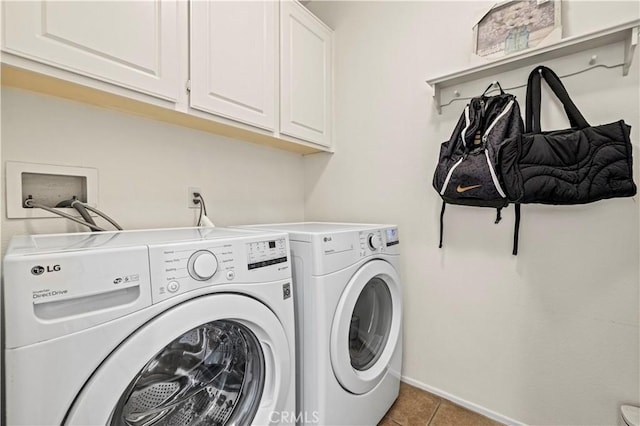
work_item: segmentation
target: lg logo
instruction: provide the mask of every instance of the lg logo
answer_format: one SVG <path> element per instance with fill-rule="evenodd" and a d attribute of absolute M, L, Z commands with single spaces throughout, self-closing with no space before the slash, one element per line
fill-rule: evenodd
<path fill-rule="evenodd" d="M 56 272 L 61 270 L 61 266 L 59 265 L 49 265 L 45 267 L 38 265 L 36 266 L 35 266 L 31 269 L 31 273 L 36 276 L 42 275 L 43 273 L 48 272 Z"/>
<path fill-rule="evenodd" d="M 41 266 L 36 266 L 31 269 L 31 273 L 34 275 L 41 275 L 45 272 L 45 268 Z"/>

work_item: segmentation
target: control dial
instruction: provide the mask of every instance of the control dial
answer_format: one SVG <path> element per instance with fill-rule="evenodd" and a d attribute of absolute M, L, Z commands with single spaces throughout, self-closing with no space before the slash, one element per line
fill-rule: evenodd
<path fill-rule="evenodd" d="M 380 237 L 376 234 L 368 234 L 367 241 L 370 249 L 375 251 L 376 250 L 380 248 L 381 244 Z"/>
<path fill-rule="evenodd" d="M 192 254 L 188 261 L 187 268 L 191 277 L 199 281 L 205 281 L 213 277 L 218 267 L 218 261 L 214 254 L 207 250 L 199 250 Z"/>

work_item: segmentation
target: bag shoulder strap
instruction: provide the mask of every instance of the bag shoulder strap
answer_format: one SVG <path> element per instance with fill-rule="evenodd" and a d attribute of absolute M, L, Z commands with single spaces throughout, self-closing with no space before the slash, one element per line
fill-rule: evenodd
<path fill-rule="evenodd" d="M 444 216 L 447 202 L 443 200 L 440 213 L 439 244 L 439 248 L 443 248 L 444 219 Z M 517 236 L 519 225 L 519 221 L 520 213 L 519 204 L 516 204 L 516 224 L 514 241 L 514 245 L 513 254 L 516 255 L 517 253 Z M 502 207 L 498 207 L 500 208 L 496 208 L 496 217 L 495 224 L 498 224 L 502 220 L 501 213 Z"/>
<path fill-rule="evenodd" d="M 551 90 L 562 103 L 571 126 L 575 128 L 582 129 L 590 126 L 571 99 L 560 79 L 550 68 L 543 66 L 537 66 L 530 74 L 528 80 L 526 98 L 525 132 L 530 133 L 541 133 L 540 121 L 541 103 L 541 79 L 543 78 L 548 84 Z"/>
<path fill-rule="evenodd" d="M 445 211 L 446 205 L 446 203 L 443 199 L 440 215 L 440 223 L 439 244 L 439 248 L 442 248 L 443 244 L 443 238 L 444 218 Z"/>
<path fill-rule="evenodd" d="M 514 233 L 513 244 L 513 248 L 512 253 L 515 257 L 518 253 L 519 237 L 519 232 L 521 216 L 521 208 L 520 203 L 514 203 L 515 213 Z"/>

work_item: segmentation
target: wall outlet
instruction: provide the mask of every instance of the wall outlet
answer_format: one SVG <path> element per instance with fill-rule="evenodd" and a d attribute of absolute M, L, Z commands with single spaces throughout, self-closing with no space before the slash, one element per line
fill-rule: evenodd
<path fill-rule="evenodd" d="M 187 204 L 188 208 L 200 208 L 200 204 L 193 201 L 197 198 L 193 196 L 195 192 L 196 193 L 202 194 L 202 191 L 200 187 L 188 187 L 187 198 Z"/>

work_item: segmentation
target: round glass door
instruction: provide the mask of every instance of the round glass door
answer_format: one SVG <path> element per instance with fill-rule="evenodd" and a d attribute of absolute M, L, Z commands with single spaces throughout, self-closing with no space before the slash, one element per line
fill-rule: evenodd
<path fill-rule="evenodd" d="M 374 277 L 366 284 L 356 302 L 351 318 L 349 333 L 349 352 L 353 368 L 362 371 L 371 367 L 379 358 L 385 346 L 389 336 L 393 309 L 392 304 L 391 294 L 385 282 L 378 277 Z"/>
<path fill-rule="evenodd" d="M 361 267 L 348 282 L 337 306 L 331 330 L 330 350 L 331 362 L 335 376 L 345 390 L 355 394 L 363 394 L 374 388 L 384 377 L 400 340 L 401 326 L 402 296 L 399 277 L 396 271 L 388 262 L 381 260 L 372 260 Z"/>
<path fill-rule="evenodd" d="M 231 321 L 213 321 L 191 330 L 173 341 L 145 365 L 118 401 L 110 424 L 114 426 L 186 425 L 204 424 L 213 426 L 231 424 L 251 424 L 264 387 L 264 359 L 259 343 L 251 331 L 242 325 Z"/>
<path fill-rule="evenodd" d="M 236 294 L 212 294 L 194 298 L 166 310 L 146 321 L 144 315 L 140 316 L 145 322 L 132 333 L 126 327 L 138 322 L 132 321 L 114 325 L 106 335 L 110 345 L 119 341 L 112 336 L 120 332 L 122 338 L 93 373 L 75 398 L 65 417 L 64 425 L 187 425 L 227 425 L 272 424 L 273 412 L 294 412 L 294 346 L 280 320 L 269 307 L 250 297 Z"/>

